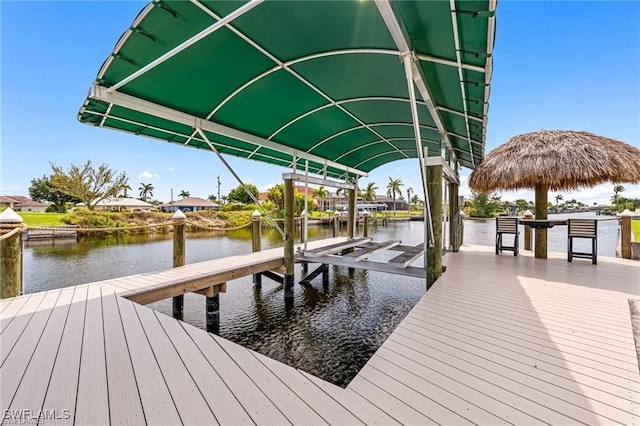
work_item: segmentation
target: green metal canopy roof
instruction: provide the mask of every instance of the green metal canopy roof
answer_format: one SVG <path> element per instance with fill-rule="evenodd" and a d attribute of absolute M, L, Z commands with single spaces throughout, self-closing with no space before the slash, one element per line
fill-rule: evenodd
<path fill-rule="evenodd" d="M 294 160 L 299 169 L 308 161 L 309 171 L 343 178 L 346 173 L 363 174 L 381 165 L 402 158 L 418 158 L 417 133 L 422 146 L 439 153 L 441 141 L 460 165 L 474 169 L 484 154 L 495 23 L 495 1 L 254 1 L 247 2 L 194 0 L 190 1 L 154 1 L 146 6 L 127 30 L 101 68 L 78 117 L 83 123 L 116 129 L 202 149 L 211 149 L 209 142 L 221 153 L 291 167 Z M 415 103 L 411 95 L 415 88 Z"/>

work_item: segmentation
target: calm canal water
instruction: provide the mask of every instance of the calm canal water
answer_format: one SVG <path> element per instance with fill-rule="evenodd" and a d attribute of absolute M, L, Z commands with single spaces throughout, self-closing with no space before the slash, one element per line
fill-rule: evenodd
<path fill-rule="evenodd" d="M 262 290 L 255 289 L 249 277 L 230 282 L 226 293 L 221 295 L 221 320 L 220 335 L 230 340 L 341 386 L 346 386 L 425 292 L 424 280 L 368 271 L 356 271 L 351 277 L 345 268 L 330 267 L 330 283 L 323 287 L 319 276 L 310 286 L 296 286 L 293 307 L 286 308 L 283 299 L 283 289 L 276 283 L 263 277 Z M 84 238 L 80 242 L 61 240 L 31 241 L 26 242 L 24 260 L 25 292 L 29 293 L 140 273 L 167 269 L 172 267 L 172 241 L 170 235 L 144 236 L 127 236 Z M 251 248 L 251 232 L 248 228 L 226 233 L 188 234 L 186 246 L 186 262 L 192 263 L 249 252 Z M 402 222 L 372 229 L 375 240 L 401 239 L 404 244 L 413 245 L 421 243 L 424 230 L 422 222 Z M 465 244 L 494 245 L 494 221 L 466 220 L 465 225 Z M 614 256 L 617 238 L 617 221 L 607 221 L 599 223 L 599 256 Z M 185 322 L 205 329 L 204 297 L 188 293 L 185 297 Z M 563 252 L 566 248 L 566 227 L 556 227 L 549 231 L 549 250 Z M 262 244 L 264 249 L 282 245 L 282 240 L 276 232 L 264 231 Z M 330 229 L 324 227 L 309 227 L 310 240 L 330 236 Z M 147 306 L 168 315 L 172 313 L 171 300 L 165 300 Z M 395 254 L 376 254 L 375 260 L 384 260 Z M 299 266 L 295 277 L 301 277 Z"/>

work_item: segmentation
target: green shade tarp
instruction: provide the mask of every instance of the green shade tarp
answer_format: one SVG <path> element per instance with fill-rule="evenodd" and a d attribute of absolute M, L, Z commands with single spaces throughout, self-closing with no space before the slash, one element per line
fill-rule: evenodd
<path fill-rule="evenodd" d="M 215 29 L 185 49 L 123 84 L 130 76 L 247 4 L 235 1 L 201 1 L 154 1 L 146 6 L 123 35 L 103 65 L 77 118 L 83 123 L 125 131 L 191 147 L 210 149 L 205 140 L 194 129 L 199 126 L 220 153 L 291 167 L 294 157 L 299 168 L 308 160 L 310 171 L 336 177 L 344 176 L 346 170 L 366 172 L 394 160 L 418 157 L 406 76 L 400 50 L 375 1 L 264 1 Z M 429 103 L 416 91 L 421 143 L 434 152 L 439 152 L 443 135 L 434 119 L 435 115 L 460 165 L 473 168 L 483 159 L 493 43 L 495 1 L 402 1 L 388 3 L 412 53 L 412 57 L 431 97 Z"/>

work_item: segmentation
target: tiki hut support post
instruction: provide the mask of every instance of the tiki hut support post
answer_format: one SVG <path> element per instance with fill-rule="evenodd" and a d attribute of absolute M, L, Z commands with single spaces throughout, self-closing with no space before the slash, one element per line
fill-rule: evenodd
<path fill-rule="evenodd" d="M 293 179 L 289 178 L 284 180 L 285 193 L 284 194 L 285 215 L 284 230 L 285 235 L 284 246 L 284 262 L 285 270 L 284 293 L 285 300 L 293 300 L 294 294 L 294 275 L 295 257 L 294 236 L 295 232 L 294 221 L 294 192 Z"/>
<path fill-rule="evenodd" d="M 449 182 L 449 215 L 450 219 L 449 226 L 449 244 L 453 252 L 458 252 L 460 247 L 458 231 L 460 218 L 458 200 L 459 185 L 454 182 Z"/>
<path fill-rule="evenodd" d="M 535 218 L 538 220 L 546 220 L 548 216 L 547 212 L 548 208 L 547 203 L 547 195 L 549 187 L 547 184 L 541 183 L 535 186 Z M 535 258 L 543 259 L 547 259 L 547 228 L 535 229 Z"/>

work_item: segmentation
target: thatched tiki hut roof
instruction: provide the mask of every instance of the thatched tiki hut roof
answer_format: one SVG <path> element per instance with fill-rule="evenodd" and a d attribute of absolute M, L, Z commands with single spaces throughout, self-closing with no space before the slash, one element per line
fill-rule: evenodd
<path fill-rule="evenodd" d="M 482 162 L 472 173 L 469 182 L 471 188 L 482 191 L 488 191 L 498 189 L 512 189 L 533 188 L 541 184 L 547 185 L 549 190 L 568 190 L 592 186 L 609 181 L 615 183 L 640 183 L 640 150 L 625 143 L 586 132 L 566 131 L 543 131 L 524 134 L 516 136 L 487 154 Z"/>
<path fill-rule="evenodd" d="M 535 188 L 536 219 L 547 219 L 547 191 L 552 190 L 568 190 L 591 186 L 608 181 L 615 183 L 640 183 L 640 150 L 623 142 L 585 132 L 555 130 L 557 131 L 541 131 L 514 136 L 509 141 L 490 152 L 471 174 L 469 184 L 472 189 L 482 191 Z M 546 258 L 546 229 L 536 230 L 536 257 Z"/>

